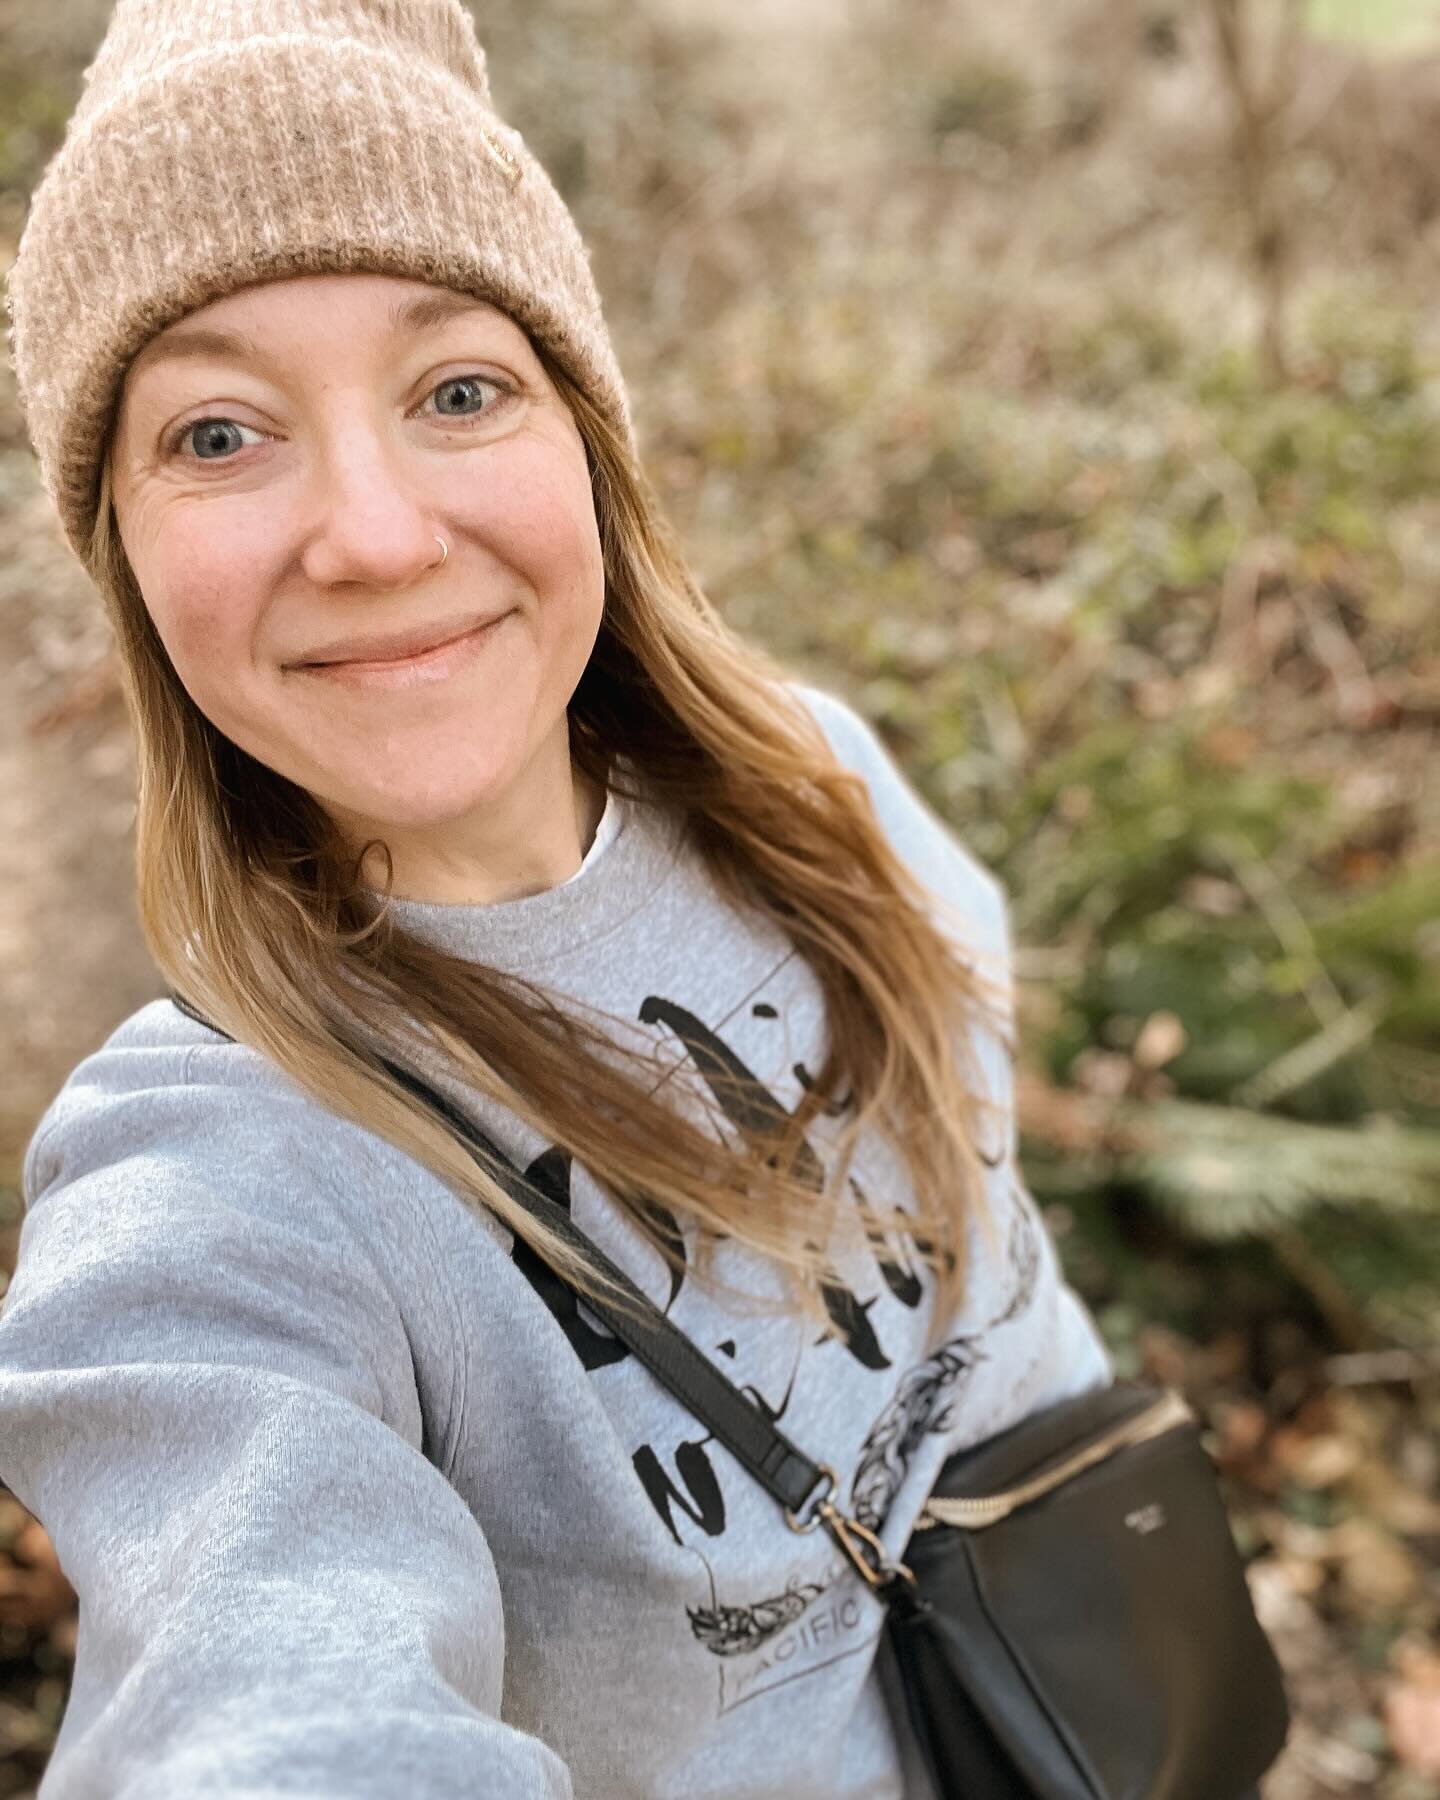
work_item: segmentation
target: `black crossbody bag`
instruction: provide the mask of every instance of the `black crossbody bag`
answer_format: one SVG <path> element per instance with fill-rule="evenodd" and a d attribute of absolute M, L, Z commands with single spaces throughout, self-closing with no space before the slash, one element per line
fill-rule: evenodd
<path fill-rule="evenodd" d="M 799 1450 L 575 1225 L 568 1211 L 527 1185 L 495 1143 L 446 1099 L 405 1068 L 385 1060 L 387 1072 L 449 1125 L 501 1186 L 627 1296 L 630 1308 L 586 1295 L 583 1302 L 773 1498 L 797 1533 L 825 1528 L 858 1575 L 887 1607 L 886 1627 L 911 1727 L 939 1800 L 1246 1800 L 1285 1744 L 1290 1716 L 1279 1663 L 1255 1615 L 1211 1463 L 1188 1405 L 1171 1389 L 1120 1382 L 1040 1410 L 1013 1427 L 946 1461 L 899 1563 L 870 1529 L 841 1510 L 836 1471 Z M 217 1030 L 173 993 L 185 1014 Z"/>

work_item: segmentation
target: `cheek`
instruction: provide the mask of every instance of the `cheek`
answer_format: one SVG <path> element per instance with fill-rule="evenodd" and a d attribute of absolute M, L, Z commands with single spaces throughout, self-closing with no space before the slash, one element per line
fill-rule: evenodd
<path fill-rule="evenodd" d="M 588 615 L 603 605 L 603 562 L 588 475 L 582 457 L 579 468 L 553 453 L 514 458 L 479 500 L 471 528 L 511 566 L 524 575 L 539 597 L 542 613 Z"/>
<path fill-rule="evenodd" d="M 160 604 L 164 618 L 156 618 L 162 637 L 176 662 L 204 667 L 224 655 L 243 631 L 244 623 L 235 580 L 222 581 L 209 558 L 178 558 L 168 571 Z"/>
<path fill-rule="evenodd" d="M 236 676 L 250 664 L 256 612 L 254 597 L 263 591 L 263 577 L 257 572 L 253 536 L 246 547 L 229 541 L 211 526 L 202 533 L 170 532 L 154 545 L 151 555 L 142 555 L 136 572 L 144 599 L 159 636 L 183 684 L 206 712 L 214 717 L 213 698 L 234 685 Z"/>

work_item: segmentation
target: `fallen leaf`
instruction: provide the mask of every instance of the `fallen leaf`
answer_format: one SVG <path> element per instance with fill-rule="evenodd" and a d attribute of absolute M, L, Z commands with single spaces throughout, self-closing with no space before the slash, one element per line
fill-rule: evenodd
<path fill-rule="evenodd" d="M 18 1625 L 28 1630 L 49 1629 L 71 1612 L 76 1603 L 76 1596 L 68 1581 L 57 1569 L 19 1567 L 0 1561 L 0 1622 Z"/>
<path fill-rule="evenodd" d="M 1187 1389 L 1189 1371 L 1195 1348 L 1186 1338 L 1166 1327 L 1152 1324 L 1142 1327 L 1137 1337 L 1137 1346 L 1144 1369 L 1149 1378 L 1166 1386 L 1178 1389 Z"/>
<path fill-rule="evenodd" d="M 21 1504 L 8 1495 L 0 1493 L 0 1549 L 6 1549 L 13 1545 L 32 1517 Z"/>
<path fill-rule="evenodd" d="M 1217 1404 L 1211 1412 L 1213 1426 L 1218 1436 L 1217 1462 L 1226 1473 L 1245 1473 L 1247 1479 L 1254 1479 L 1254 1465 L 1260 1458 L 1269 1425 L 1268 1417 L 1263 1407 L 1253 1402 L 1242 1401 L 1231 1404 Z"/>
<path fill-rule="evenodd" d="M 1186 1047 L 1188 1039 L 1184 1025 L 1178 1015 L 1169 1011 L 1158 1011 L 1149 1015 L 1139 1033 L 1132 1050 L 1133 1059 L 1138 1066 L 1147 1069 L 1158 1069 L 1178 1056 Z"/>
<path fill-rule="evenodd" d="M 22 1562 L 52 1571 L 58 1571 L 60 1565 L 49 1536 L 37 1520 L 30 1518 L 16 1537 L 13 1546 L 13 1554 Z"/>
<path fill-rule="evenodd" d="M 1329 1551 L 1337 1560 L 1340 1580 L 1352 1599 L 1364 1608 L 1382 1612 L 1397 1609 L 1416 1597 L 1422 1572 L 1416 1559 L 1398 1540 L 1372 1520 L 1356 1517 L 1344 1521 L 1329 1534 Z"/>
<path fill-rule="evenodd" d="M 1361 1449 L 1351 1439 L 1330 1433 L 1303 1436 L 1297 1433 L 1277 1433 L 1271 1450 L 1289 1477 L 1299 1485 L 1312 1490 L 1332 1487 L 1349 1477 L 1360 1463 Z"/>
<path fill-rule="evenodd" d="M 1349 1476 L 1349 1492 L 1361 1508 L 1390 1530 L 1402 1536 L 1440 1537 L 1440 1501 L 1423 1492 L 1379 1459 L 1371 1457 L 1360 1460 Z"/>
<path fill-rule="evenodd" d="M 1384 1713 L 1394 1755 L 1401 1764 L 1420 1773 L 1440 1776 L 1440 1655 L 1418 1653 L 1406 1659 L 1406 1677 L 1389 1688 L 1384 1698 Z"/>

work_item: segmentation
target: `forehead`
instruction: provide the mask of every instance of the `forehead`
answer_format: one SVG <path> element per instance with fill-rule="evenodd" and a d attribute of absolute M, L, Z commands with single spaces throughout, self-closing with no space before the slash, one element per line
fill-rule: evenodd
<path fill-rule="evenodd" d="M 418 281 L 382 275 L 326 274 L 266 282 L 228 294 L 173 323 L 150 340 L 134 358 L 128 372 L 132 376 L 175 359 L 203 356 L 256 361 L 271 347 L 299 339 L 309 345 L 313 337 L 340 347 L 359 338 L 384 342 L 409 340 L 462 317 L 485 326 L 489 333 L 507 342 L 528 342 L 526 335 L 503 310 L 480 298 Z"/>

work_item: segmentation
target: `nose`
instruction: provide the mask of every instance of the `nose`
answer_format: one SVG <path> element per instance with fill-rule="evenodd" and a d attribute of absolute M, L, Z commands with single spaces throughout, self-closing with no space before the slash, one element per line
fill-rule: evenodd
<path fill-rule="evenodd" d="M 315 475 L 315 521 L 301 557 L 306 575 L 320 587 L 353 585 L 391 589 L 406 587 L 441 559 L 431 513 L 415 471 L 408 466 L 405 446 L 352 415 L 322 449 Z"/>

